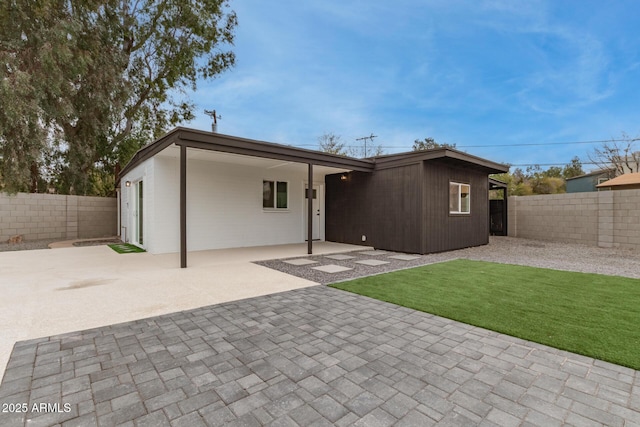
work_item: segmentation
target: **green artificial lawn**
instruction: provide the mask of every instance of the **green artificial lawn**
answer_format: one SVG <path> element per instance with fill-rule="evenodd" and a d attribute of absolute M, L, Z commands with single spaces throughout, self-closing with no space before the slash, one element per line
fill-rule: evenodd
<path fill-rule="evenodd" d="M 145 250 L 134 245 L 126 243 L 122 243 L 124 244 L 109 244 L 108 246 L 112 249 L 120 254 L 131 253 L 137 253 L 146 252 Z"/>
<path fill-rule="evenodd" d="M 470 324 L 513 336 L 640 370 L 640 280 L 622 277 L 580 273 L 468 260 L 457 260 L 362 278 L 332 285 L 337 288 Z"/>

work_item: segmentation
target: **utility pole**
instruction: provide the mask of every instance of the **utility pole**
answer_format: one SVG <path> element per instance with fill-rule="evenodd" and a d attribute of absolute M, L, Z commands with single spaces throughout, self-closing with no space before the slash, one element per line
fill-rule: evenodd
<path fill-rule="evenodd" d="M 212 131 L 213 133 L 217 133 L 217 119 L 222 119 L 221 115 L 217 115 L 215 110 L 206 110 L 205 108 L 204 112 L 211 117 L 212 117 L 213 121 L 212 126 Z"/>
<path fill-rule="evenodd" d="M 372 144 L 373 143 L 373 139 L 377 137 L 375 134 L 374 136 L 372 132 L 370 135 L 371 136 L 360 137 L 362 138 L 356 138 L 356 141 L 364 141 L 364 156 L 366 159 L 367 155 L 367 140 L 371 140 Z"/>

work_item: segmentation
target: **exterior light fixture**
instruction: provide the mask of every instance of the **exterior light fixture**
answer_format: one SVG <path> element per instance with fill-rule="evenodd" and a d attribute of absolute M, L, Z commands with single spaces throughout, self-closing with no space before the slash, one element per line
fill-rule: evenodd
<path fill-rule="evenodd" d="M 347 180 L 347 176 L 346 174 L 342 174 L 340 177 L 340 180 L 345 181 Z"/>
<path fill-rule="evenodd" d="M 131 185 L 131 181 L 126 181 L 125 185 L 126 187 L 130 187 Z"/>

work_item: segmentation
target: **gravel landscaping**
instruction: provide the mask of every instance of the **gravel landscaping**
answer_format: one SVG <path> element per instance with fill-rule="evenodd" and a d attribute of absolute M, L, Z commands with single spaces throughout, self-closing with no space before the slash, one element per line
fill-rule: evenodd
<path fill-rule="evenodd" d="M 374 256 L 361 254 L 367 250 L 351 252 L 344 254 L 355 257 L 347 260 L 328 259 L 326 255 L 314 255 L 303 257 L 316 263 L 306 265 L 294 265 L 284 262 L 288 260 L 272 260 L 256 262 L 257 264 L 323 284 L 333 283 L 370 275 L 459 258 L 573 271 L 640 278 L 640 252 L 635 250 L 614 248 L 603 248 L 565 243 L 548 242 L 508 237 L 491 237 L 489 245 L 435 254 L 419 255 L 416 259 L 407 261 L 389 258 L 399 254 L 391 252 Z M 327 273 L 311 268 L 325 265 L 335 265 L 352 269 L 335 273 Z M 377 266 L 361 265 L 357 261 L 372 259 L 388 262 Z"/>
<path fill-rule="evenodd" d="M 12 244 L 4 243 L 0 243 L 0 252 L 13 251 L 31 250 L 42 249 L 48 249 L 48 245 L 58 240 L 35 240 L 33 241 L 24 241 L 21 243 Z"/>
<path fill-rule="evenodd" d="M 43 240 L 25 241 L 16 244 L 0 243 L 0 252 L 30 250 L 45 249 L 49 249 L 49 245 L 60 241 L 60 239 L 53 240 L 47 239 L 49 240 Z M 106 238 L 104 239 L 92 239 L 77 241 L 72 244 L 73 246 L 78 247 L 91 246 L 104 245 L 116 243 L 122 243 L 119 238 Z"/>

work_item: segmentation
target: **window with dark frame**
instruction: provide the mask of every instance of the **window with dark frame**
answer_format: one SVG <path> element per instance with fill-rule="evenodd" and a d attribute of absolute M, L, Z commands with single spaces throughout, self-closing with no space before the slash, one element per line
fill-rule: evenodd
<path fill-rule="evenodd" d="M 288 183 L 281 181 L 263 180 L 263 209 L 272 209 L 276 210 L 281 209 L 288 209 Z"/>

